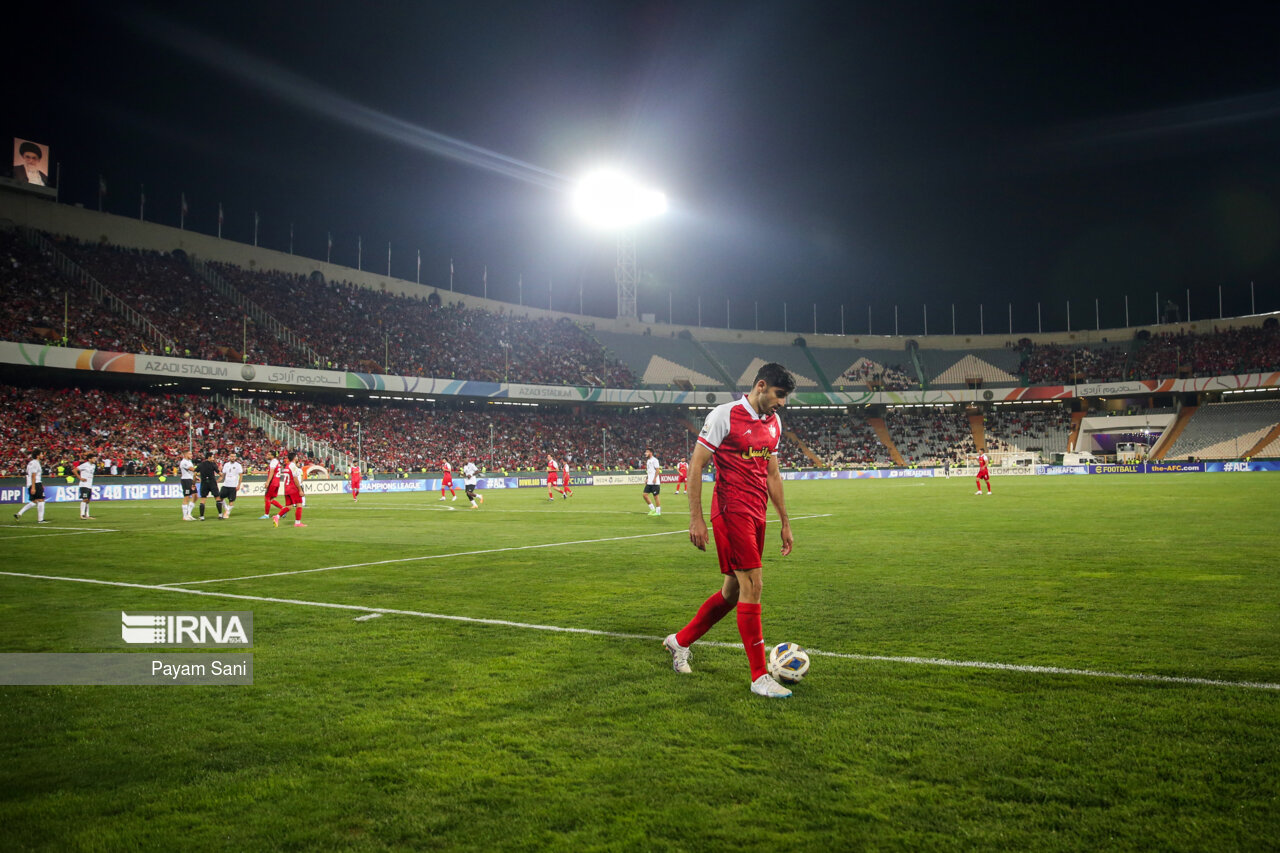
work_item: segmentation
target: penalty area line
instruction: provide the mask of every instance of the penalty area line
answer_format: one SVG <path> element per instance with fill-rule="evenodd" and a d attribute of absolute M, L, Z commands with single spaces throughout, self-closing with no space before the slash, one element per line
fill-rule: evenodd
<path fill-rule="evenodd" d="M 371 618 L 382 615 L 398 615 L 454 622 L 579 635 L 660 643 L 663 638 L 658 636 L 582 628 L 534 624 L 510 620 L 452 615 L 410 610 L 250 595 L 127 582 L 0 571 L 0 576 L 78 583 L 165 592 L 234 600 L 313 607 L 362 613 Z M 1280 683 L 1255 682 L 1135 673 L 1109 672 L 1083 669 L 918 657 L 851 654 L 808 649 L 811 655 L 838 659 L 973 669 L 1043 675 L 1060 675 L 1154 683 L 1276 691 L 1280 691 Z M 728 649 L 741 649 L 741 644 L 704 641 L 701 646 Z"/>

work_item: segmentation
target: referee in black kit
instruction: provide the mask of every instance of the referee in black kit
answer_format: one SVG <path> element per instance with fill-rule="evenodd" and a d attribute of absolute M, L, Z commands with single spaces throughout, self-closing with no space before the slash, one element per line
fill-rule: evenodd
<path fill-rule="evenodd" d="M 199 509 L 199 520 L 203 522 L 205 515 L 205 501 L 207 497 L 213 497 L 220 505 L 220 498 L 218 497 L 217 468 L 212 450 L 205 454 L 205 459 L 196 465 L 196 478 L 198 485 Z"/>

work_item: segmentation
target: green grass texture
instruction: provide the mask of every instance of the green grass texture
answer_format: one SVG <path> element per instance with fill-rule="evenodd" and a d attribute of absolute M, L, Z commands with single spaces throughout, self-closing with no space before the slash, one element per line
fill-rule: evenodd
<path fill-rule="evenodd" d="M 230 521 L 181 522 L 178 501 L 95 503 L 93 522 L 78 521 L 75 504 L 48 505 L 49 525 L 34 525 L 35 511 L 0 525 L 0 652 L 118 652 L 121 610 L 250 610 L 254 613 L 253 686 L 0 686 L 0 836 L 5 850 L 878 850 L 1262 850 L 1280 847 L 1280 558 L 1280 475 L 1176 474 L 1144 476 L 994 477 L 995 495 L 975 497 L 972 479 L 788 482 L 795 551 L 781 558 L 776 519 L 766 536 L 763 621 L 766 643 L 793 641 L 813 651 L 812 670 L 786 701 L 753 696 L 732 613 L 693 648 L 693 675 L 675 675 L 660 638 L 682 627 L 721 581 L 715 557 L 689 545 L 687 499 L 664 488 L 662 517 L 647 517 L 640 487 L 581 487 L 566 501 L 537 489 L 489 491 L 479 511 L 430 493 L 310 498 L 303 529 L 261 521 L 262 499 L 241 498 Z"/>

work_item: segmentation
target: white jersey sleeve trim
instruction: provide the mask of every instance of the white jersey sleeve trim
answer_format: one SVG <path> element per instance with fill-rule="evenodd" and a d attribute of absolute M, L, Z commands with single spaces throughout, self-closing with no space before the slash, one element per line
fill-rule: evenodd
<path fill-rule="evenodd" d="M 729 433 L 730 425 L 730 412 L 737 402 L 719 405 L 709 413 L 698 436 L 698 442 L 714 452 Z"/>

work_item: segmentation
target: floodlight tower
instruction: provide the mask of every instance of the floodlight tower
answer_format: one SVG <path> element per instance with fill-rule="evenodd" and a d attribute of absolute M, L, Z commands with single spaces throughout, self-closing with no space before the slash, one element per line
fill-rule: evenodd
<path fill-rule="evenodd" d="M 588 175 L 580 181 L 574 193 L 573 204 L 576 212 L 587 224 L 597 229 L 611 231 L 617 235 L 618 249 L 615 270 L 619 318 L 637 318 L 636 294 L 638 280 L 635 229 L 641 222 L 663 214 L 667 207 L 666 196 L 659 191 L 645 188 L 635 181 L 614 171 L 602 170 Z"/>
<path fill-rule="evenodd" d="M 636 298 L 638 278 L 638 267 L 636 257 L 636 245 L 634 229 L 624 228 L 618 232 L 617 262 L 615 268 L 615 279 L 617 286 L 618 318 L 637 318 Z"/>

